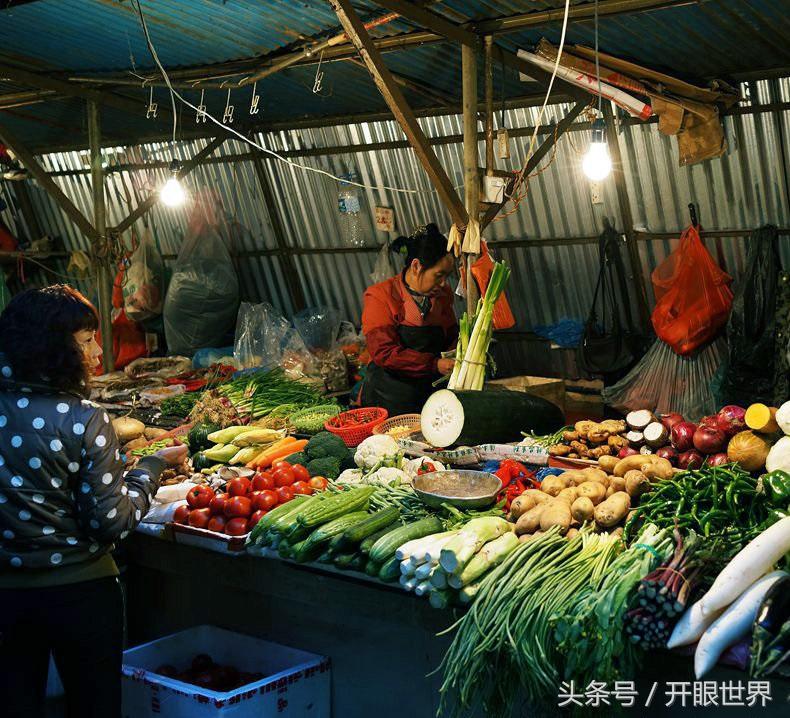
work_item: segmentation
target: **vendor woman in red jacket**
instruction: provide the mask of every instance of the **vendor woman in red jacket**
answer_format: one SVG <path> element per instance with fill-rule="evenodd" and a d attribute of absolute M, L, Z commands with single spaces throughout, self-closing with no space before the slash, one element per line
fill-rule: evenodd
<path fill-rule="evenodd" d="M 424 403 L 433 390 L 432 384 L 439 376 L 451 373 L 454 363 L 452 359 L 441 358 L 441 353 L 454 347 L 458 336 L 458 326 L 453 307 L 453 293 L 445 281 L 454 269 L 453 255 L 447 252 L 447 241 L 434 224 L 429 224 L 407 237 L 398 237 L 391 248 L 406 257 L 405 269 L 397 275 L 370 287 L 364 294 L 362 325 L 371 359 L 361 395 L 362 405 L 383 407 L 393 416 L 408 413 L 419 413 Z"/>

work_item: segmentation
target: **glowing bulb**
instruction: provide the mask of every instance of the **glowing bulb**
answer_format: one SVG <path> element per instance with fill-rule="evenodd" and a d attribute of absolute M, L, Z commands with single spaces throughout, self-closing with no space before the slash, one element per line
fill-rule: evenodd
<path fill-rule="evenodd" d="M 586 176 L 591 180 L 596 181 L 600 181 L 604 179 L 610 174 L 612 167 L 605 135 L 605 127 L 603 121 L 599 119 L 593 123 L 592 140 L 588 150 L 583 159 L 582 168 Z"/>
<path fill-rule="evenodd" d="M 186 199 L 186 194 L 184 189 L 179 180 L 174 176 L 167 181 L 160 191 L 160 199 L 166 206 L 175 207 L 182 205 Z"/>

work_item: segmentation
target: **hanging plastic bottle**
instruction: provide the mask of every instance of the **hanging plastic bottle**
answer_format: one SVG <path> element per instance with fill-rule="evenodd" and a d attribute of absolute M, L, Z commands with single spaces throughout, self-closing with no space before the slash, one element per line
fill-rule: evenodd
<path fill-rule="evenodd" d="M 338 205 L 341 217 L 341 227 L 345 235 L 346 243 L 350 246 L 363 246 L 365 242 L 362 225 L 361 204 L 358 188 L 346 182 L 341 182 L 338 197 Z M 356 181 L 354 173 L 344 174 L 344 179 L 351 181 Z"/>

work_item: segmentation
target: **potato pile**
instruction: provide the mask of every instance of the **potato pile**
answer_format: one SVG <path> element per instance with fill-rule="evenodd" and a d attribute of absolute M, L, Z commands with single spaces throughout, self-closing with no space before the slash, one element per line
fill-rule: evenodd
<path fill-rule="evenodd" d="M 523 541 L 557 526 L 564 535 L 571 537 L 584 523 L 593 522 L 599 531 L 619 533 L 630 511 L 638 502 L 640 496 L 649 491 L 654 483 L 672 477 L 673 471 L 670 461 L 655 456 L 639 454 L 620 459 L 605 454 L 598 459 L 599 466 L 567 471 L 557 476 L 549 476 L 544 479 L 540 489 L 528 489 L 512 502 L 509 519 L 516 522 L 515 532 Z"/>
<path fill-rule="evenodd" d="M 629 442 L 625 435 L 628 430 L 625 420 L 606 420 L 600 423 L 588 420 L 584 420 L 576 423 L 573 430 L 564 432 L 562 442 L 549 448 L 549 454 L 561 457 L 591 459 L 596 460 L 602 456 L 617 456 L 621 450 L 629 448 Z"/>

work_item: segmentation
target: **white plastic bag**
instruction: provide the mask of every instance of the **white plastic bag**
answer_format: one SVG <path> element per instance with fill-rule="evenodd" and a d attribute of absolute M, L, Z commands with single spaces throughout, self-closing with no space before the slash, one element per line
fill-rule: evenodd
<path fill-rule="evenodd" d="M 392 260 L 392 254 L 389 247 L 389 243 L 385 243 L 380 250 L 377 255 L 373 270 L 370 275 L 371 283 L 374 284 L 384 281 L 398 273 Z"/>
<path fill-rule="evenodd" d="M 164 265 L 161 255 L 153 240 L 150 231 L 146 228 L 145 232 L 131 258 L 131 264 L 126 273 L 123 287 L 124 309 L 128 318 L 133 321 L 143 321 L 154 318 L 162 313 L 163 303 Z"/>

